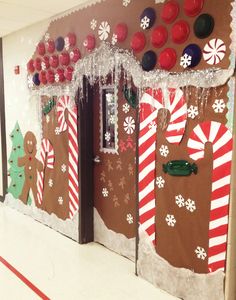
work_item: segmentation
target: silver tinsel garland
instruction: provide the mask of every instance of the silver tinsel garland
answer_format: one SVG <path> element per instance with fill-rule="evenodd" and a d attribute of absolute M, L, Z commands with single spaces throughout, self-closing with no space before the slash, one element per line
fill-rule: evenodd
<path fill-rule="evenodd" d="M 32 91 L 33 94 L 51 96 L 55 95 L 60 96 L 65 94 L 71 96 L 75 96 L 79 88 L 82 88 L 84 76 L 88 78 L 90 84 L 94 84 L 95 82 L 104 80 L 109 74 L 112 74 L 115 84 L 120 77 L 122 72 L 125 74 L 126 78 L 132 78 L 134 84 L 138 89 L 142 90 L 148 87 L 156 89 L 159 88 L 177 88 L 187 86 L 192 86 L 204 88 L 217 87 L 225 84 L 232 75 L 234 71 L 233 68 L 225 69 L 217 69 L 215 68 L 198 71 L 187 71 L 179 73 L 173 73 L 162 70 L 156 70 L 148 72 L 142 70 L 140 64 L 131 52 L 127 50 L 122 50 L 107 43 L 102 43 L 100 47 L 95 50 L 90 54 L 77 62 L 75 66 L 74 75 L 71 83 L 60 85 L 41 87 Z"/>

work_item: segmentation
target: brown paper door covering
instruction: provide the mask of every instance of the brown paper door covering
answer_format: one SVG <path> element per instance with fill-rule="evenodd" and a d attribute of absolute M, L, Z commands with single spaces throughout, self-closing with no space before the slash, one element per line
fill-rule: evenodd
<path fill-rule="evenodd" d="M 43 115 L 42 118 L 42 123 L 43 137 L 50 141 L 54 149 L 55 156 L 54 169 L 45 168 L 44 184 L 43 199 L 42 208 L 50 214 L 53 213 L 57 215 L 60 218 L 64 220 L 69 217 L 68 175 L 68 132 L 66 131 L 56 135 L 55 129 L 59 126 L 57 120 L 56 105 L 52 110 L 47 116 L 49 117 L 49 122 L 47 122 L 47 117 Z M 42 97 L 42 106 L 48 102 L 49 98 L 47 97 Z M 60 204 L 58 201 L 59 197 L 62 197 L 64 203 Z M 53 186 L 50 188 L 49 181 L 51 178 L 53 181 Z M 64 173 L 61 169 L 64 164 L 66 166 L 66 170 Z"/>
<path fill-rule="evenodd" d="M 215 114 L 212 105 L 216 99 L 224 99 L 226 104 L 228 100 L 227 95 L 228 88 L 226 84 L 225 86 L 214 89 L 209 89 L 209 95 L 207 98 L 207 104 L 204 109 L 200 109 L 199 116 L 193 120 L 188 118 L 186 130 L 183 140 L 179 146 L 172 145 L 167 142 L 164 135 L 165 132 L 159 128 L 157 133 L 156 168 L 156 176 L 162 176 L 165 181 L 165 185 L 163 189 L 156 188 L 156 247 L 157 253 L 167 260 L 170 264 L 176 267 L 182 267 L 190 269 L 197 273 L 208 273 L 208 259 L 202 260 L 198 259 L 194 251 L 199 246 L 204 248 L 207 253 L 208 249 L 208 234 L 211 193 L 213 160 L 211 143 L 206 144 L 204 159 L 195 162 L 198 167 L 198 174 L 187 177 L 174 177 L 164 173 L 161 166 L 171 160 L 176 160 L 183 159 L 193 163 L 193 161 L 189 158 L 187 150 L 187 144 L 189 136 L 197 124 L 207 120 L 215 121 L 226 124 L 226 117 L 227 109 L 222 113 Z M 185 200 L 190 199 L 195 201 L 197 209 L 192 213 L 184 207 L 180 208 L 175 204 L 175 196 L 182 195 Z M 186 96 L 189 105 L 196 105 L 202 101 L 197 99 L 197 89 L 191 88 L 191 96 Z M 176 227 L 169 227 L 165 220 L 167 214 L 174 215 L 176 220 Z M 170 152 L 166 158 L 160 155 L 159 148 L 163 145 L 167 145 Z"/>
<path fill-rule="evenodd" d="M 129 149 L 125 152 L 121 152 L 119 148 L 119 155 L 115 154 L 106 154 L 100 151 L 100 136 L 99 105 L 100 98 L 98 84 L 94 88 L 94 156 L 98 155 L 101 159 L 101 163 L 94 166 L 94 205 L 107 227 L 115 232 L 124 234 L 126 237 L 131 238 L 135 237 L 136 228 L 135 219 L 136 214 L 135 209 L 135 202 L 136 200 L 135 191 L 135 132 L 130 136 L 133 141 L 133 145 L 134 149 Z M 122 84 L 120 82 L 118 96 L 118 144 L 122 139 L 125 143 L 128 136 L 123 127 L 124 120 L 128 116 L 135 118 L 135 110 L 131 108 L 130 109 L 129 113 L 125 114 L 122 110 L 123 104 L 127 103 L 122 94 Z M 102 194 L 103 188 L 107 188 L 109 192 L 109 196 L 105 199 Z M 126 219 L 128 214 L 131 214 L 133 218 L 133 223 L 129 224 Z M 118 167 L 120 160 L 122 169 Z M 124 185 L 122 189 L 121 182 L 124 181 Z M 102 173 L 104 173 L 104 179 L 102 179 Z"/>

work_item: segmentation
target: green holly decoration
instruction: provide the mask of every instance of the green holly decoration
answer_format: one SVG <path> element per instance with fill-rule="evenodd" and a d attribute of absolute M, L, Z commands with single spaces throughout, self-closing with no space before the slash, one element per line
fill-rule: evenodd
<path fill-rule="evenodd" d="M 10 136 L 12 143 L 12 150 L 10 156 L 8 160 L 10 167 L 8 171 L 8 176 L 12 179 L 8 188 L 8 192 L 12 194 L 15 199 L 18 199 L 22 191 L 23 185 L 25 180 L 24 167 L 19 167 L 18 164 L 18 158 L 24 156 L 24 139 L 19 126 L 18 122 L 17 121 L 14 129 L 10 135 Z M 30 197 L 29 196 L 27 204 L 31 205 L 32 201 Z"/>
<path fill-rule="evenodd" d="M 125 85 L 123 89 L 123 93 L 125 98 L 131 107 L 135 109 L 137 106 L 138 105 L 137 100 L 137 95 L 135 91 L 131 88 L 129 88 Z"/>
<path fill-rule="evenodd" d="M 49 112 L 50 114 L 50 112 L 56 104 L 56 102 L 54 98 L 53 96 L 53 98 L 49 100 L 47 104 L 45 104 L 42 110 L 44 115 L 47 115 Z"/>

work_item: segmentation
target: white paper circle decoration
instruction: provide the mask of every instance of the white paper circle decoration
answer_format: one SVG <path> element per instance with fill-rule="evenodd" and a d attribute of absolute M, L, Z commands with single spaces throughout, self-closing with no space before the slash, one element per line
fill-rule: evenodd
<path fill-rule="evenodd" d="M 203 57 L 206 62 L 211 65 L 215 65 L 222 61 L 225 55 L 226 51 L 226 46 L 224 42 L 220 39 L 215 38 L 215 39 L 210 40 L 205 46 L 203 50 Z"/>

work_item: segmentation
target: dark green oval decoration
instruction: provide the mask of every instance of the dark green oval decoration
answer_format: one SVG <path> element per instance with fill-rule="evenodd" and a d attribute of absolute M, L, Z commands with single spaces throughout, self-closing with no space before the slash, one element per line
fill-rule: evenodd
<path fill-rule="evenodd" d="M 172 176 L 188 176 L 192 174 L 192 173 L 197 174 L 198 170 L 198 168 L 196 164 L 194 163 L 192 164 L 185 160 L 172 160 L 174 161 L 170 161 L 166 164 L 163 164 L 163 170 L 166 174 L 167 173 Z"/>
<path fill-rule="evenodd" d="M 131 107 L 135 109 L 137 106 L 138 105 L 137 100 L 137 95 L 135 91 L 131 88 L 129 88 L 126 86 L 124 86 L 123 90 L 123 94 L 128 103 Z"/>

